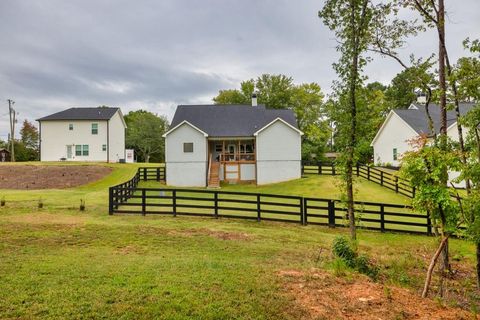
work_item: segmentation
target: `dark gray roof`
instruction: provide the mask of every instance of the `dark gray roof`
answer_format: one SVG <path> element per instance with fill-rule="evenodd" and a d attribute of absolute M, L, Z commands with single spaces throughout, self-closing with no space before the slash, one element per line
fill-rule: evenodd
<path fill-rule="evenodd" d="M 430 131 L 428 121 L 424 105 L 415 103 L 411 104 L 418 109 L 397 109 L 393 110 L 396 114 L 402 118 L 407 124 L 419 134 L 425 133 L 429 135 Z M 435 129 L 438 132 L 440 128 L 440 122 L 441 118 L 439 105 L 435 104 L 430 104 L 429 109 L 432 119 L 434 123 Z M 475 103 L 460 103 L 460 112 L 462 116 L 475 106 Z M 447 111 L 447 128 L 456 122 L 456 115 L 454 110 L 450 110 L 452 111 Z"/>
<path fill-rule="evenodd" d="M 229 137 L 252 136 L 257 131 L 277 118 L 280 118 L 294 127 L 298 129 L 296 118 L 292 110 L 282 109 L 268 109 L 261 105 L 254 107 L 250 105 L 179 105 L 173 118 L 170 128 L 173 128 L 185 120 L 205 132 L 212 137 Z"/>
<path fill-rule="evenodd" d="M 44 117 L 36 120 L 39 121 L 43 121 L 66 120 L 109 120 L 116 113 L 119 108 L 105 107 L 96 107 L 94 108 L 70 108 Z"/>

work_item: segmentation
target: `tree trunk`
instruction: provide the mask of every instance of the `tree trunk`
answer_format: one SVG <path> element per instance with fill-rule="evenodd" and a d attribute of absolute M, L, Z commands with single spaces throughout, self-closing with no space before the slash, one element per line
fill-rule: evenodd
<path fill-rule="evenodd" d="M 359 57 L 358 48 L 357 30 L 358 26 L 355 17 L 355 9 L 352 3 L 350 21 L 351 27 L 355 34 L 352 37 L 352 59 L 349 91 L 350 101 L 350 111 L 351 123 L 349 139 L 347 150 L 347 156 L 345 172 L 346 178 L 347 206 L 347 210 L 349 221 L 350 232 L 352 240 L 356 240 L 356 231 L 355 218 L 354 201 L 353 178 L 353 168 L 355 155 L 357 116 L 356 95 L 358 75 L 358 61 Z"/>
<path fill-rule="evenodd" d="M 438 0 L 437 28 L 439 39 L 439 55 L 438 59 L 439 75 L 440 99 L 441 116 L 440 135 L 440 147 L 442 151 L 447 151 L 447 96 L 445 65 L 445 14 L 444 0 Z M 448 242 L 444 247 L 445 252 L 443 253 L 442 266 L 443 271 L 449 270 L 448 247 Z M 445 166 L 444 179 L 446 181 L 442 181 L 446 186 L 448 182 L 448 170 Z M 445 228 L 446 219 L 443 217 L 441 220 L 443 232 Z M 447 237 L 445 241 L 449 241 Z"/>
<path fill-rule="evenodd" d="M 425 282 L 424 287 L 422 294 L 422 298 L 426 298 L 428 293 L 429 288 L 431 283 L 432 274 L 439 256 L 442 251 L 443 253 L 446 243 L 447 245 L 448 240 L 448 236 L 447 236 L 442 239 L 442 240 L 437 250 L 431 260 L 428 268 Z"/>

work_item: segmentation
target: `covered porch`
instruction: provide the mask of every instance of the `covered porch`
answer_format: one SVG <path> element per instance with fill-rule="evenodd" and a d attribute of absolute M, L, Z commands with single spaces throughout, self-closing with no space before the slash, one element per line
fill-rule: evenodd
<path fill-rule="evenodd" d="M 212 138 L 208 139 L 209 168 L 208 173 L 208 185 L 211 187 L 218 187 L 220 181 L 225 181 L 231 183 L 256 183 L 256 145 L 254 137 L 246 137 L 244 138 Z"/>

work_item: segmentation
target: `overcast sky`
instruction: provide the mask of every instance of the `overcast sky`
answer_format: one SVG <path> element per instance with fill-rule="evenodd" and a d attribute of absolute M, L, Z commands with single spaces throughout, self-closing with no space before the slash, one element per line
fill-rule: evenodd
<path fill-rule="evenodd" d="M 177 104 L 211 103 L 218 90 L 237 87 L 240 81 L 266 73 L 281 73 L 293 77 L 296 83 L 317 81 L 325 92 L 329 92 L 332 80 L 336 78 L 331 65 L 338 57 L 332 35 L 316 15 L 324 2 L 319 0 L 76 0 L 0 0 L 0 28 L 2 36 L 0 46 L 0 138 L 5 140 L 8 130 L 8 98 L 15 100 L 20 124 L 23 119 L 33 120 L 75 105 L 82 107 L 104 105 L 121 107 L 123 113 L 141 108 L 172 117 Z M 480 38 L 480 0 L 445 0 L 449 16 L 447 28 L 448 48 L 453 61 L 464 53 L 460 42 L 467 37 Z M 386 83 L 401 69 L 394 61 L 378 58 L 366 70 L 370 80 Z M 408 42 L 403 54 L 428 55 L 436 50 L 436 33 L 430 32 Z"/>

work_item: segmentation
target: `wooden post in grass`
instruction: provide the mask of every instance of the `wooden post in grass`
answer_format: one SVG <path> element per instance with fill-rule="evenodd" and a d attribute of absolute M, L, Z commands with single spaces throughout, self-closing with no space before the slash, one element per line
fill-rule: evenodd
<path fill-rule="evenodd" d="M 321 175 L 322 173 L 322 163 L 320 162 L 317 163 L 318 169 L 318 174 Z"/>
<path fill-rule="evenodd" d="M 395 176 L 395 192 L 398 193 L 399 186 L 398 185 L 398 176 Z"/>
<path fill-rule="evenodd" d="M 380 204 L 380 228 L 382 233 L 385 232 L 385 214 L 384 205 L 382 204 Z"/>
<path fill-rule="evenodd" d="M 114 212 L 113 205 L 113 187 L 110 187 L 109 190 L 109 215 L 113 215 L 113 210 Z"/>
<path fill-rule="evenodd" d="M 216 191 L 214 191 L 214 216 L 217 220 L 218 218 L 218 192 Z"/>
<path fill-rule="evenodd" d="M 307 201 L 309 201 L 305 198 L 301 198 L 303 199 L 303 225 L 307 225 L 308 223 L 308 210 L 307 212 L 308 205 Z"/>
<path fill-rule="evenodd" d="M 381 186 L 383 186 L 384 176 L 384 172 L 382 171 L 380 171 L 380 182 Z"/>
<path fill-rule="evenodd" d="M 257 194 L 257 221 L 260 222 L 261 220 L 261 195 L 259 194 Z"/>
<path fill-rule="evenodd" d="M 142 189 L 142 215 L 145 216 L 146 214 L 146 190 L 144 189 Z"/>
<path fill-rule="evenodd" d="M 356 165 L 356 172 L 357 178 L 360 174 L 360 170 L 359 172 L 360 169 L 360 166 L 358 162 Z"/>
<path fill-rule="evenodd" d="M 173 190 L 172 193 L 172 212 L 174 217 L 176 217 L 177 212 L 176 199 L 176 190 Z"/>
<path fill-rule="evenodd" d="M 332 175 L 336 175 L 335 163 L 332 163 L 331 165 L 332 171 Z"/>
<path fill-rule="evenodd" d="M 367 166 L 367 180 L 370 180 L 370 168 L 371 167 Z"/>
<path fill-rule="evenodd" d="M 301 225 L 305 225 L 304 220 L 304 214 L 305 210 L 303 198 L 301 196 L 299 199 L 299 207 L 300 223 Z"/>
<path fill-rule="evenodd" d="M 157 167 L 156 170 L 156 180 L 159 181 L 160 181 L 160 167 Z"/>
<path fill-rule="evenodd" d="M 335 204 L 334 200 L 328 200 L 328 226 L 331 228 L 335 228 Z"/>
<path fill-rule="evenodd" d="M 147 169 L 145 166 L 143 169 L 143 180 L 146 181 L 147 181 Z"/>

